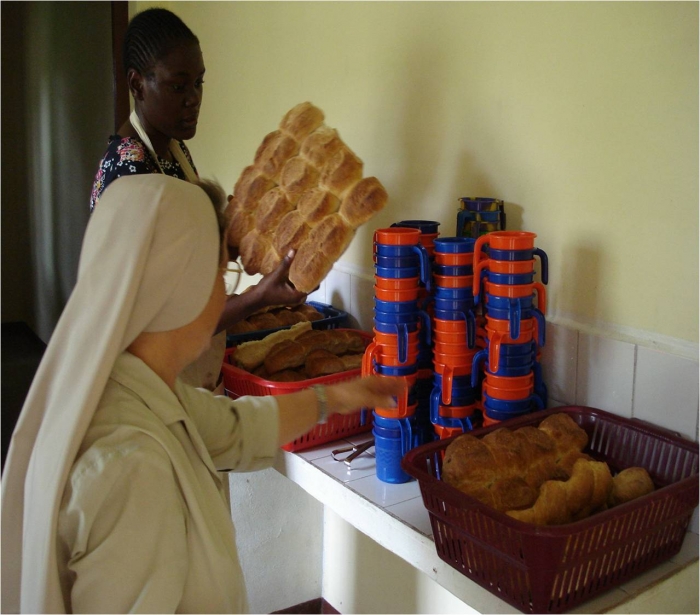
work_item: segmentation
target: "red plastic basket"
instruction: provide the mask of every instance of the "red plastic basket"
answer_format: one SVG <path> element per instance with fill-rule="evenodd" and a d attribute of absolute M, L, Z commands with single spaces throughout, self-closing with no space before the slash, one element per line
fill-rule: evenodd
<path fill-rule="evenodd" d="M 233 360 L 236 348 L 232 347 L 226 350 L 222 371 L 225 391 L 229 397 L 236 398 L 247 395 L 257 396 L 280 395 L 296 392 L 317 384 L 331 384 L 353 379 L 362 376 L 360 368 L 317 378 L 296 382 L 276 382 L 263 379 L 235 366 Z M 365 422 L 361 411 L 350 415 L 332 415 L 325 424 L 315 426 L 311 431 L 281 448 L 291 452 L 304 450 L 322 444 L 372 430 L 372 412 L 364 412 Z M 365 338 L 366 345 L 373 340 L 372 335 L 362 331 L 352 330 Z"/>
<path fill-rule="evenodd" d="M 564 612 L 670 558 L 680 550 L 693 512 L 698 503 L 698 444 L 647 423 L 622 417 L 594 408 L 571 406 L 550 409 L 508 421 L 506 425 L 510 430 L 525 425 L 538 425 L 547 415 L 566 412 L 588 433 L 589 443 L 586 452 L 593 457 L 607 462 L 613 473 L 627 467 L 640 466 L 647 469 L 657 488 L 653 493 L 577 522 L 561 526 L 541 527 L 516 520 L 483 504 L 440 480 L 443 452 L 455 438 L 433 442 L 409 451 L 402 461 L 402 469 L 418 480 L 424 503 L 429 512 L 437 552 L 441 559 L 500 598 L 526 613 L 559 613 Z M 478 437 L 504 425 L 500 424 L 470 432 Z"/>

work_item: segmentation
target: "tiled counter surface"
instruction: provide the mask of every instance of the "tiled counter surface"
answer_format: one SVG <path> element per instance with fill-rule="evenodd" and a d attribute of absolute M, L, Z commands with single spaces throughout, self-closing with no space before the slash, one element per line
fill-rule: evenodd
<path fill-rule="evenodd" d="M 417 481 L 394 485 L 383 483 L 376 478 L 373 449 L 356 458 L 350 467 L 332 458 L 331 451 L 352 444 L 360 444 L 372 438 L 368 433 L 297 453 L 284 452 L 279 456 L 275 468 L 360 531 L 434 580 L 470 607 L 481 613 L 519 613 L 516 609 L 473 582 L 440 559 L 434 545 L 428 512 L 424 507 Z M 672 605 L 695 605 L 689 612 L 698 612 L 698 535 L 689 532 L 680 553 L 675 557 L 623 585 L 594 598 L 570 612 L 589 613 L 677 612 Z"/>

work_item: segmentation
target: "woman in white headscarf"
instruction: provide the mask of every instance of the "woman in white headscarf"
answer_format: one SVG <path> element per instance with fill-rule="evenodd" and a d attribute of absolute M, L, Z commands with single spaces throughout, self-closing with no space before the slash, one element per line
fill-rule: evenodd
<path fill-rule="evenodd" d="M 247 471 L 269 467 L 279 446 L 310 430 L 321 415 L 391 404 L 391 397 L 401 393 L 389 379 L 367 378 L 285 396 L 231 399 L 190 387 L 177 379 L 179 372 L 208 347 L 225 299 L 223 273 L 226 256 L 222 241 L 224 227 L 209 195 L 219 192 L 162 175 L 138 175 L 116 180 L 106 191 L 86 230 L 77 284 L 52 337 L 28 395 L 11 443 L 2 482 L 2 612 L 243 612 L 246 608 L 246 597 L 235 545 L 234 532 L 218 470 Z"/>

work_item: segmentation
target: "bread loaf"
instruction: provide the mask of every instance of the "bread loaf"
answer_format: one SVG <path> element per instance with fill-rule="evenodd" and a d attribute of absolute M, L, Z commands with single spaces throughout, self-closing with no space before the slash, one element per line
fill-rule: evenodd
<path fill-rule="evenodd" d="M 445 450 L 442 473 L 444 481 L 480 501 L 520 521 L 540 525 L 557 525 L 574 522 L 595 513 L 651 492 L 655 486 L 644 468 L 631 468 L 621 471 L 614 479 L 606 462 L 595 460 L 582 452 L 588 442 L 587 433 L 566 413 L 548 415 L 538 427 L 526 426 L 513 430 L 498 428 L 479 439 L 468 433 L 458 437 Z"/>
<path fill-rule="evenodd" d="M 316 289 L 338 259 L 347 248 L 357 229 L 385 206 L 388 199 L 387 192 L 375 177 L 363 178 L 363 162 L 343 141 L 336 130 L 325 125 L 323 112 L 308 101 L 295 106 L 284 115 L 277 130 L 268 133 L 255 152 L 253 164 L 244 169 L 234 187 L 233 198 L 229 208 L 230 220 L 227 238 L 230 247 L 238 249 L 244 270 L 249 274 L 268 274 L 291 248 L 298 252 L 288 278 L 298 290 L 308 293 Z M 310 230 L 322 226 L 322 236 L 314 235 Z M 324 242 L 319 251 L 317 243 L 320 239 Z"/>
<path fill-rule="evenodd" d="M 606 505 L 612 486 L 612 477 L 606 463 L 580 458 L 572 466 L 572 473 L 568 480 L 549 480 L 542 484 L 536 501 L 531 507 L 521 510 L 509 510 L 506 514 L 518 520 L 539 525 L 560 525 L 585 518 Z"/>
<path fill-rule="evenodd" d="M 291 340 L 297 337 L 303 333 L 311 330 L 311 322 L 303 322 L 292 326 L 291 328 L 273 332 L 261 340 L 256 340 L 240 344 L 236 349 L 234 357 L 236 364 L 243 369 L 252 373 L 257 368 L 263 364 L 266 356 L 271 348 L 276 344 L 284 340 Z"/>
<path fill-rule="evenodd" d="M 522 483 L 537 494 L 541 485 L 548 480 L 568 478 L 573 464 L 572 460 L 583 456 L 582 450 L 587 442 L 587 434 L 567 415 L 562 413 L 548 417 L 537 428 L 529 426 L 512 431 L 506 428 L 497 429 L 480 438 L 467 433 L 454 440 L 446 449 L 442 473 L 443 480 L 460 490 L 501 511 L 514 507 L 509 501 L 496 494 L 503 489 L 503 481 L 510 485 Z M 546 429 L 563 435 L 560 443 L 547 433 Z M 526 497 L 522 493 L 519 497 L 526 501 Z"/>

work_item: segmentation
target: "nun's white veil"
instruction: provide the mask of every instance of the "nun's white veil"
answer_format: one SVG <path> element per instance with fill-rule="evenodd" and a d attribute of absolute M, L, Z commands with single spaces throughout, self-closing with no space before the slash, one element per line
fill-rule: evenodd
<path fill-rule="evenodd" d="M 190 323 L 202 312 L 211 294 L 219 264 L 219 232 L 215 211 L 208 196 L 197 185 L 159 174 L 122 177 L 107 188 L 89 222 L 83 243 L 77 283 L 53 334 L 29 392 L 12 439 L 2 479 L 2 612 L 65 612 L 56 559 L 56 531 L 58 512 L 67 477 L 116 359 L 140 333 L 172 330 Z"/>

